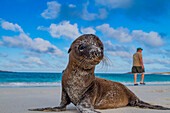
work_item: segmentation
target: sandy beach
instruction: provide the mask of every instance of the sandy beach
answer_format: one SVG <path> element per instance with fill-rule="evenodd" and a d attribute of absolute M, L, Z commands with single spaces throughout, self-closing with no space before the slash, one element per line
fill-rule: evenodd
<path fill-rule="evenodd" d="M 0 113 L 47 113 L 45 112 L 38 112 L 28 111 L 29 108 L 53 107 L 59 105 L 60 101 L 60 93 L 61 87 L 27 87 L 21 88 L 17 87 L 9 88 L 10 87 L 5 88 L 1 87 L 0 90 Z M 142 100 L 148 102 L 152 104 L 156 104 L 168 107 L 170 107 L 170 85 L 165 85 L 163 86 L 127 86 Z M 103 113 L 151 113 L 169 113 L 170 111 L 159 110 L 145 109 L 138 108 L 132 107 L 125 107 L 121 108 L 113 109 L 101 110 L 97 110 Z M 75 105 L 71 104 L 67 107 L 67 111 L 61 112 L 58 113 L 78 113 L 76 110 Z"/>

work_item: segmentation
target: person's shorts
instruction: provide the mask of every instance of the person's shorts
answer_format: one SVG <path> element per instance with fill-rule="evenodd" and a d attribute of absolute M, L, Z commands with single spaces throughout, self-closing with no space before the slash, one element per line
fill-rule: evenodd
<path fill-rule="evenodd" d="M 132 73 L 144 73 L 146 71 L 141 67 L 143 66 L 133 66 L 132 69 Z"/>

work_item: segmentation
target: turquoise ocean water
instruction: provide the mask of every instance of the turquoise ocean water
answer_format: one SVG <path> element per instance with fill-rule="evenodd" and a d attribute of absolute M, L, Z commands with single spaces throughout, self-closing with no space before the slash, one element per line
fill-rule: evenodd
<path fill-rule="evenodd" d="M 14 73 L 0 73 L 0 87 L 60 87 L 61 85 L 61 83 L 62 73 L 41 73 L 35 72 L 37 73 L 21 72 L 16 72 Z M 96 73 L 95 76 L 97 77 L 104 78 L 110 80 L 119 82 L 123 83 L 123 84 L 128 86 L 129 85 L 133 85 L 134 80 L 133 78 L 133 74 L 123 74 L 105 73 Z M 170 75 L 164 75 L 146 74 L 145 77 L 144 81 L 145 81 L 147 85 L 170 85 Z M 139 74 L 138 76 L 138 82 L 140 82 L 140 80 L 141 76 Z"/>

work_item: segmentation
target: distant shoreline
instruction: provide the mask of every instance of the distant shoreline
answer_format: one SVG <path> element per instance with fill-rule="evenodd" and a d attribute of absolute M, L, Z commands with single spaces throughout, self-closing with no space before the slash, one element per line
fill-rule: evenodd
<path fill-rule="evenodd" d="M 144 73 L 147 74 L 157 74 L 166 75 L 170 75 L 170 72 L 158 72 L 156 73 Z M 128 72 L 126 73 L 112 73 L 115 74 L 134 74 L 132 72 Z M 1 72 L 4 73 L 2 72 L 11 73 L 15 73 L 12 71 L 4 71 L 0 70 L 0 74 Z M 36 73 L 60 73 L 58 72 L 35 72 Z M 31 72 L 31 73 L 35 73 L 33 72 Z M 27 72 L 26 71 L 26 73 L 27 73 Z M 101 74 L 102 74 L 102 73 L 101 72 Z M 110 72 L 110 74 L 111 74 L 111 73 Z"/>
<path fill-rule="evenodd" d="M 170 72 L 161 72 L 159 73 L 144 73 L 147 74 L 157 74 L 166 75 L 170 75 Z M 126 72 L 128 73 L 124 73 L 127 74 L 134 74 L 131 72 Z"/>
<path fill-rule="evenodd" d="M 4 71 L 0 70 L 0 72 L 2 72 L 13 73 L 13 71 Z"/>
<path fill-rule="evenodd" d="M 148 74 L 161 74 L 166 75 L 170 75 L 170 72 L 162 72 L 160 73 L 145 73 Z"/>

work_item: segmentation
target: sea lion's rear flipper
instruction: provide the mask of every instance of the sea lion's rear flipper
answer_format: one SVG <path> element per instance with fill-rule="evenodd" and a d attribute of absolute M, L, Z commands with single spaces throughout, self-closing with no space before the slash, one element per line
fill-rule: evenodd
<path fill-rule="evenodd" d="M 129 103 L 131 107 L 132 106 L 137 106 L 141 108 L 155 109 L 160 110 L 170 110 L 170 108 L 165 107 L 157 105 L 152 105 L 150 104 L 137 99 L 135 100 L 134 100 Z"/>
<path fill-rule="evenodd" d="M 46 108 L 42 108 L 30 109 L 27 110 L 31 111 L 45 111 L 49 112 L 56 111 L 54 112 L 65 111 L 66 109 L 67 108 L 57 107 L 48 107 Z"/>

